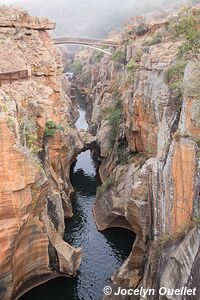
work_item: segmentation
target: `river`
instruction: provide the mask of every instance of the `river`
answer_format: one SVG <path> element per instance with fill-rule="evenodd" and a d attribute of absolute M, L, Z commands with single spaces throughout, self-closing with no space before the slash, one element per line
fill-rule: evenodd
<path fill-rule="evenodd" d="M 117 269 L 128 256 L 130 254 L 134 240 L 134 234 L 128 230 L 120 228 L 114 228 L 99 232 L 96 227 L 93 216 L 92 208 L 97 188 L 100 184 L 100 180 L 98 174 L 98 170 L 99 164 L 95 156 L 89 150 L 78 155 L 76 162 L 72 165 L 70 175 L 71 182 L 75 190 L 75 196 L 73 200 L 73 210 L 74 214 L 73 218 L 65 220 L 66 229 L 64 237 L 65 241 L 76 247 L 82 246 L 84 253 L 81 265 L 77 273 L 77 276 L 73 279 L 62 277 L 54 279 L 40 286 L 33 289 L 21 298 L 21 300 L 100 300 L 103 296 L 103 287 L 109 284 L 112 273 Z M 80 96 L 78 98 L 80 112 L 80 116 L 76 124 L 77 129 L 86 129 L 84 98 Z"/>

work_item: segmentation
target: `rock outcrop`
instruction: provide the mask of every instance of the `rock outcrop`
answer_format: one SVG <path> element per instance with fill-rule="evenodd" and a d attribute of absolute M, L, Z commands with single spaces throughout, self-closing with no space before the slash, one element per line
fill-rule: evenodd
<path fill-rule="evenodd" d="M 102 160 L 100 171 L 103 184 L 97 195 L 94 206 L 94 214 L 96 223 L 99 230 L 118 226 L 128 228 L 135 232 L 137 236 L 132 252 L 120 269 L 113 276 L 112 281 L 114 285 L 134 288 L 140 286 L 154 288 L 158 292 L 159 287 L 164 285 L 168 288 L 180 288 L 184 286 L 196 286 L 199 296 L 199 275 L 194 273 L 199 263 L 199 190 L 199 137 L 200 131 L 199 114 L 200 87 L 199 89 L 200 71 L 199 54 L 180 59 L 180 48 L 184 42 L 183 37 L 174 37 L 175 26 L 179 21 L 179 16 L 175 15 L 170 22 L 163 20 L 154 24 L 144 24 L 144 19 L 123 34 L 118 48 L 111 58 L 107 56 L 102 57 L 100 63 L 95 63 L 91 58 L 84 62 L 82 82 L 84 86 L 86 73 L 91 72 L 91 84 L 87 99 L 89 107 L 88 117 L 90 125 L 90 131 L 97 136 L 101 151 Z M 168 296 L 162 297 L 157 294 L 154 299 L 173 299 Z M 109 296 L 104 299 L 116 299 Z M 185 299 L 182 295 L 178 299 Z M 199 30 L 196 26 L 194 30 Z"/>
<path fill-rule="evenodd" d="M 139 17 L 125 32 L 121 37 L 118 48 L 112 56 L 95 56 L 93 50 L 83 57 L 82 74 L 79 79 L 79 85 L 85 85 L 87 95 L 89 132 L 82 131 L 78 134 L 73 124 L 77 116 L 75 97 L 69 98 L 70 88 L 63 74 L 62 60 L 46 30 L 53 29 L 55 25 L 48 20 L 30 17 L 26 12 L 12 8 L 0 7 L 0 147 L 1 151 L 0 168 L 0 239 L 1 243 L 0 296 L 2 300 L 15 299 L 31 288 L 56 276 L 74 276 L 81 260 L 82 250 L 73 248 L 63 241 L 64 217 L 71 217 L 73 213 L 70 200 L 72 189 L 68 176 L 71 163 L 81 150 L 89 148 L 92 144 L 99 145 L 102 159 L 100 174 L 103 183 L 97 194 L 94 206 L 94 216 L 99 231 L 111 227 L 123 227 L 131 230 L 137 235 L 131 254 L 121 267 L 112 277 L 112 286 L 154 288 L 157 294 L 146 299 L 173 299 L 168 296 L 161 297 L 157 292 L 163 284 L 166 288 L 196 287 L 199 296 L 199 240 L 200 208 L 199 204 L 200 184 L 199 180 L 200 114 L 200 74 L 199 51 L 190 56 L 186 55 L 180 60 L 180 48 L 184 43 L 184 27 L 181 36 L 174 35 L 175 25 L 179 23 L 179 16 L 175 14 L 169 25 L 169 19 L 146 23 L 145 19 Z M 195 38 L 200 27 L 194 26 Z M 191 17 L 200 16 L 193 11 Z M 196 49 L 196 42 L 189 49 Z M 188 51 L 187 47 L 183 47 L 181 51 Z M 105 299 L 114 299 L 111 295 Z M 180 296 L 180 300 L 187 299 Z"/>
<path fill-rule="evenodd" d="M 75 249 L 63 241 L 64 225 L 64 217 L 72 216 L 70 197 L 72 189 L 68 176 L 71 163 L 76 155 L 84 145 L 73 126 L 75 111 L 75 107 L 66 93 L 65 81 L 61 59 L 54 46 L 49 35 L 45 30 L 54 28 L 54 24 L 49 21 L 31 17 L 25 12 L 17 9 L 0 7 L 0 75 L 2 80 L 4 73 L 10 73 L 14 76 L 10 82 L 1 81 L 0 94 L 0 147 L 1 151 L 0 166 L 0 239 L 1 243 L 0 256 L 0 296 L 1 300 L 16 299 L 27 290 L 56 276 L 74 276 L 80 263 L 82 253 L 82 249 Z M 15 72 L 19 72 L 26 69 L 29 75 L 23 79 L 15 76 Z"/>

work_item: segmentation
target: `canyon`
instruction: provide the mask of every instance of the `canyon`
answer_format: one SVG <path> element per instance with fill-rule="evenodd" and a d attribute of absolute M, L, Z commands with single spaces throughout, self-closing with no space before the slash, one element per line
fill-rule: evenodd
<path fill-rule="evenodd" d="M 67 95 L 61 58 L 55 48 L 46 30 L 53 29 L 55 25 L 49 21 L 30 17 L 26 12 L 15 9 L 0 8 L 0 28 L 1 50 L 0 64 L 1 72 L 14 72 L 24 70 L 28 70 L 29 75 L 27 79 L 2 83 L 0 90 L 0 102 L 1 112 L 0 117 L 1 143 L 1 179 L 0 188 L 1 224 L 0 228 L 1 244 L 0 255 L 1 259 L 0 280 L 1 299 L 18 299 L 22 293 L 40 283 L 63 274 L 73 276 L 80 264 L 82 253 L 81 249 L 75 249 L 63 241 L 64 227 L 64 217 L 72 215 L 70 196 L 72 189 L 69 179 L 66 175 L 70 168 L 70 163 L 83 146 L 83 142 L 75 129 L 71 125 L 71 120 L 75 119 L 76 112 L 70 98 Z M 55 137 L 52 136 L 51 128 L 53 124 L 57 124 Z M 50 129 L 45 125 L 48 121 Z M 37 158 L 40 152 L 41 158 Z"/>
<path fill-rule="evenodd" d="M 84 250 L 72 246 L 63 240 L 65 229 L 65 218 L 70 219 L 73 215 L 72 203 L 73 187 L 70 180 L 70 170 L 78 154 L 90 148 L 98 148 L 100 164 L 99 173 L 102 183 L 97 192 L 93 207 L 94 220 L 98 230 L 103 231 L 112 228 L 123 228 L 133 232 L 136 236 L 131 253 L 118 270 L 112 275 L 111 284 L 113 291 L 117 291 L 119 287 L 155 289 L 155 295 L 149 295 L 147 299 L 172 299 L 171 296 L 159 296 L 159 288 L 163 286 L 172 290 L 186 287 L 197 290 L 197 296 L 191 299 L 199 299 L 200 210 L 199 199 L 200 191 L 199 170 L 200 124 L 199 120 L 200 112 L 199 5 L 179 13 L 175 12 L 171 15 L 151 15 L 134 19 L 119 37 L 118 46 L 111 56 L 100 54 L 94 50 L 82 50 L 75 57 L 74 61 L 79 63 L 81 67 L 73 84 L 68 81 L 64 73 L 62 54 L 54 45 L 48 31 L 56 26 L 48 20 L 29 16 L 25 11 L 13 8 L 0 7 L 0 74 L 1 78 L 0 95 L 0 147 L 1 151 L 0 168 L 0 295 L 3 300 L 18 299 L 25 293 L 40 284 L 61 276 L 74 277 L 79 268 Z M 75 124 L 79 114 L 78 107 L 73 85 L 78 91 L 86 96 L 86 119 L 88 123 L 88 130 L 78 130 Z M 25 71 L 26 77 L 4 77 L 5 73 L 16 74 Z M 188 39 L 186 27 L 191 26 L 190 31 L 194 40 Z M 102 299 L 121 299 L 113 293 Z M 144 299 L 129 295 L 122 299 Z M 176 299 L 190 299 L 179 294 Z M 97 295 L 97 299 L 103 298 L 103 294 Z"/>

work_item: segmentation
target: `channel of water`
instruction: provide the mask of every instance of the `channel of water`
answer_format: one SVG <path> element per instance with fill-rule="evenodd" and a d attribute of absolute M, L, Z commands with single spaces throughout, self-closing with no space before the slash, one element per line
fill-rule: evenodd
<path fill-rule="evenodd" d="M 73 218 L 65 220 L 66 229 L 64 237 L 65 241 L 74 246 L 83 248 L 84 254 L 81 265 L 75 278 L 60 277 L 52 280 L 33 289 L 20 298 L 22 300 L 100 300 L 103 296 L 103 287 L 109 284 L 111 276 L 116 269 L 118 268 L 131 252 L 135 236 L 131 231 L 120 228 L 112 228 L 99 233 L 94 222 L 92 208 L 97 188 L 100 184 L 98 173 L 99 162 L 95 156 L 90 150 L 88 150 L 79 154 L 76 160 L 71 167 L 70 178 L 75 191 L 75 195 L 73 201 L 73 210 L 74 214 Z M 79 95 L 78 100 L 80 116 L 76 123 L 77 129 L 87 129 L 87 124 L 85 117 L 85 107 L 84 98 Z"/>

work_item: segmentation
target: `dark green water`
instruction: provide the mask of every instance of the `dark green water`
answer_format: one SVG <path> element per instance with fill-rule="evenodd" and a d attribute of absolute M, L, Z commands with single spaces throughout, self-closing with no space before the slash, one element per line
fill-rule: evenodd
<path fill-rule="evenodd" d="M 130 254 L 135 237 L 133 233 L 125 229 L 115 228 L 109 229 L 104 232 L 99 232 L 96 227 L 93 217 L 92 208 L 97 188 L 100 184 L 98 173 L 98 163 L 89 150 L 78 155 L 76 163 L 72 166 L 70 176 L 72 184 L 75 190 L 75 198 L 73 202 L 73 210 L 74 214 L 73 218 L 65 221 L 66 228 L 64 238 L 67 242 L 76 247 L 82 246 L 84 253 L 83 260 L 75 278 L 73 279 L 62 277 L 52 280 L 32 290 L 22 297 L 21 300 L 100 300 L 103 296 L 103 287 L 109 284 L 111 276 L 114 272 Z M 85 125 L 81 122 L 76 125 L 82 127 Z"/>

